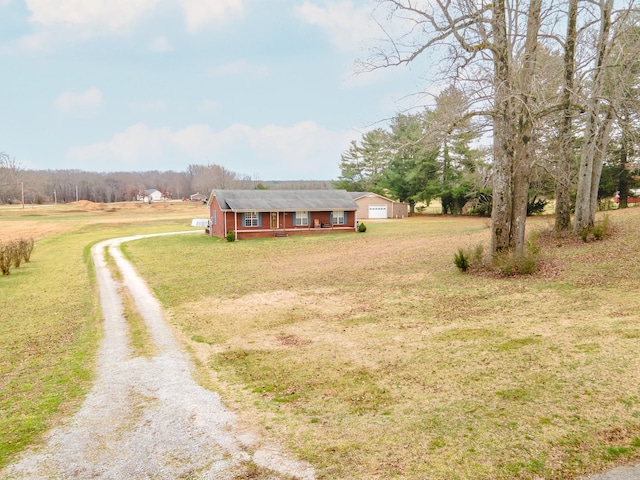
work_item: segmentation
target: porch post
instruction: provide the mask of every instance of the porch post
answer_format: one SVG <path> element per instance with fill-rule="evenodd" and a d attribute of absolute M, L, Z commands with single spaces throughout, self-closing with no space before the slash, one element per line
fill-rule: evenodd
<path fill-rule="evenodd" d="M 238 227 L 237 216 L 237 212 L 234 211 L 234 230 L 235 240 L 238 240 Z"/>

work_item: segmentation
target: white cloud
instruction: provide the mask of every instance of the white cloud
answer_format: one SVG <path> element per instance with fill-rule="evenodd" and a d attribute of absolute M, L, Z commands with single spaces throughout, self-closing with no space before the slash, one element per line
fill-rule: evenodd
<path fill-rule="evenodd" d="M 179 0 L 184 13 L 186 26 L 187 30 L 191 33 L 195 33 L 209 26 L 218 24 L 231 18 L 242 15 L 244 12 L 243 0 Z"/>
<path fill-rule="evenodd" d="M 244 13 L 243 0 L 24 0 L 31 13 L 29 20 L 33 23 L 46 28 L 61 26 L 77 29 L 87 37 L 106 32 L 115 32 L 129 29 L 144 18 L 164 7 L 178 6 L 182 10 L 187 31 L 195 33 L 207 27 L 219 24 Z M 0 6 L 6 4 L 12 0 L 0 0 Z M 162 41 L 159 46 L 166 46 Z"/>
<path fill-rule="evenodd" d="M 268 74 L 268 68 L 264 66 L 252 64 L 244 60 L 239 60 L 237 61 L 220 65 L 209 69 L 208 74 L 214 76 L 241 76 L 253 78 L 265 78 Z"/>
<path fill-rule="evenodd" d="M 100 89 L 94 87 L 82 92 L 64 92 L 58 95 L 55 102 L 57 108 L 61 111 L 66 113 L 74 111 L 83 111 L 100 106 L 102 102 L 102 93 Z"/>
<path fill-rule="evenodd" d="M 149 44 L 149 50 L 153 52 L 159 53 L 163 53 L 173 51 L 174 49 L 167 38 L 164 36 L 160 36 L 153 39 Z"/>
<path fill-rule="evenodd" d="M 258 176 L 263 179 L 328 179 L 337 177 L 340 154 L 348 147 L 349 141 L 359 136 L 354 132 L 338 132 L 329 130 L 311 121 L 305 121 L 289 126 L 269 125 L 259 128 L 236 124 L 219 131 L 213 130 L 210 126 L 202 124 L 191 125 L 176 131 L 166 127 L 151 128 L 144 124 L 137 124 L 113 136 L 110 140 L 90 145 L 73 147 L 68 153 L 68 159 L 76 165 L 93 165 L 104 171 L 154 169 L 181 169 L 176 163 L 176 159 L 182 159 L 184 169 L 189 163 L 202 161 L 218 163 L 236 172 Z"/>
<path fill-rule="evenodd" d="M 294 11 L 297 16 L 304 21 L 320 28 L 326 32 L 332 44 L 342 51 L 357 51 L 367 42 L 379 37 L 381 33 L 379 28 L 370 15 L 370 7 L 356 8 L 351 1 L 335 2 L 325 2 L 323 6 L 319 6 L 309 1 L 305 1 L 301 6 L 296 7 Z"/>
<path fill-rule="evenodd" d="M 104 27 L 110 30 L 120 30 L 129 26 L 156 7 L 158 0 L 30 0 L 26 0 L 27 6 L 32 13 L 30 21 L 48 27 L 59 25 L 75 27 Z"/>

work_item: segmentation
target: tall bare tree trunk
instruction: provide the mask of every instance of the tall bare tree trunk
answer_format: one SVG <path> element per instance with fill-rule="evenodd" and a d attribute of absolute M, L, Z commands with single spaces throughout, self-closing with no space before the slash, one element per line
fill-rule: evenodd
<path fill-rule="evenodd" d="M 504 0 L 494 3 L 494 39 L 496 49 L 494 53 L 495 94 L 497 115 L 494 119 L 494 196 L 493 201 L 491 250 L 493 254 L 508 250 L 520 257 L 524 253 L 526 219 L 532 152 L 534 126 L 532 117 L 533 85 L 535 80 L 537 44 L 540 21 L 542 0 L 532 0 L 530 4 L 523 62 L 517 77 L 513 78 L 516 72 L 506 31 L 506 21 Z"/>
<path fill-rule="evenodd" d="M 514 152 L 513 147 L 513 140 L 510 136 L 510 128 L 512 115 L 510 97 L 511 90 L 510 79 L 510 50 L 506 26 L 506 14 L 504 0 L 497 0 L 494 4 L 492 31 L 494 35 L 494 61 L 495 115 L 493 121 L 493 152 L 494 156 L 493 173 L 493 194 L 492 217 L 491 251 L 493 255 L 509 250 L 513 246 L 511 240 L 513 209 L 513 200 L 512 189 Z"/>
<path fill-rule="evenodd" d="M 606 146 L 611 126 L 611 110 L 604 112 L 601 97 L 604 90 L 606 71 L 606 59 L 609 49 L 608 40 L 611 27 L 611 14 L 613 6 L 613 0 L 600 0 L 600 7 L 602 14 L 601 25 L 597 48 L 597 56 L 592 88 L 588 107 L 578 182 L 574 223 L 574 231 L 578 234 L 594 225 L 597 208 L 597 195 Z"/>
<path fill-rule="evenodd" d="M 565 41 L 563 98 L 564 110 L 561 138 L 562 157 L 559 163 L 555 178 L 556 182 L 555 195 L 556 199 L 555 222 L 554 228 L 558 232 L 567 231 L 571 228 L 570 211 L 570 197 L 571 175 L 573 159 L 573 131 L 572 124 L 573 116 L 571 102 L 574 87 L 575 53 L 578 0 L 570 0 L 567 21 L 567 33 Z"/>

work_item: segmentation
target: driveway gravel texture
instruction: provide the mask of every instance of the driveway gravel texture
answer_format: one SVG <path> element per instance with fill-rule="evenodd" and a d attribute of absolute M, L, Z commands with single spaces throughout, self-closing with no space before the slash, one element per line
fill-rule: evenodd
<path fill-rule="evenodd" d="M 134 236 L 104 241 L 93 246 L 92 250 L 104 322 L 104 336 L 98 353 L 96 382 L 79 411 L 45 436 L 44 445 L 26 451 L 0 475 L 4 479 L 222 479 L 245 478 L 286 479 L 314 479 L 316 474 L 310 465 L 292 458 L 276 445 L 267 445 L 254 433 L 249 433 L 238 427 L 235 415 L 224 407 L 218 394 L 199 386 L 191 376 L 191 359 L 180 346 L 165 320 L 160 304 L 120 251 L 121 243 L 146 237 Z M 129 346 L 128 329 L 118 291 L 121 285 L 112 277 L 104 258 L 105 246 L 115 261 L 123 277 L 122 285 L 128 288 L 157 348 L 157 354 L 152 357 L 134 357 Z"/>

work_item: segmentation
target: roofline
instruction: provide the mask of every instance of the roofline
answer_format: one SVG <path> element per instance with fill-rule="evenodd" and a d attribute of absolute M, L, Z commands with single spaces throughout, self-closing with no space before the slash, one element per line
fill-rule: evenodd
<path fill-rule="evenodd" d="M 380 194 L 373 192 L 361 192 L 364 194 L 357 197 L 357 199 L 372 195 L 382 198 L 389 201 L 389 202 L 396 203 L 407 203 L 396 200 L 394 200 L 390 198 Z M 356 199 L 355 197 L 354 200 Z"/>
<path fill-rule="evenodd" d="M 226 212 L 246 213 L 247 212 L 266 212 L 281 213 L 305 211 L 315 212 L 336 211 L 357 211 L 358 208 L 349 207 L 351 208 L 340 207 L 329 207 L 331 208 L 309 209 L 269 209 L 265 210 L 247 209 L 226 209 L 220 208 L 221 211 Z"/>

